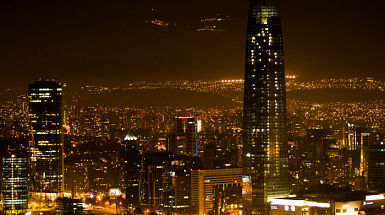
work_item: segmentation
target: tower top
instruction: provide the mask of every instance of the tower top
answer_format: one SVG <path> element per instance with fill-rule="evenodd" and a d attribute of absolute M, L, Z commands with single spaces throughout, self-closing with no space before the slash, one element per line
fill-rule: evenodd
<path fill-rule="evenodd" d="M 34 80 L 36 81 L 34 82 L 56 82 L 56 79 L 51 79 L 43 78 L 39 78 Z"/>

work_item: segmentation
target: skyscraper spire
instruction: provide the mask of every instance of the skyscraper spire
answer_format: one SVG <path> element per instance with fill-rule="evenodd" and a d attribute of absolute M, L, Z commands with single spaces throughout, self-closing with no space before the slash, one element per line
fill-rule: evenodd
<path fill-rule="evenodd" d="M 242 163 L 244 178 L 244 191 L 243 206 L 244 214 L 267 214 L 269 209 L 267 202 L 275 198 L 288 196 L 289 192 L 288 161 L 287 141 L 286 118 L 286 102 L 285 79 L 283 49 L 281 25 L 278 0 L 251 0 L 250 3 L 247 34 L 246 51 L 244 98 L 244 108 L 243 127 L 244 137 L 243 144 Z"/>

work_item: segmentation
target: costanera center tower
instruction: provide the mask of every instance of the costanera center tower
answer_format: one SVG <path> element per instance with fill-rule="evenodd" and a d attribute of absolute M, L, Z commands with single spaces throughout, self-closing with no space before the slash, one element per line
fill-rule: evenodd
<path fill-rule="evenodd" d="M 244 90 L 244 106 L 243 129 L 244 134 L 242 158 L 243 178 L 243 214 L 268 214 L 269 210 L 268 201 L 281 197 L 287 197 L 289 193 L 288 159 L 286 122 L 287 118 L 286 107 L 285 74 L 282 34 L 278 0 L 251 0 L 249 10 L 246 49 L 245 77 Z"/>

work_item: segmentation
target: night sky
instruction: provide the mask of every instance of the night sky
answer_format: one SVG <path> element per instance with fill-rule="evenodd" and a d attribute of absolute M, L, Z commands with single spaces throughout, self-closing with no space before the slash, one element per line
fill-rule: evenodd
<path fill-rule="evenodd" d="M 245 42 L 247 22 L 248 0 L 138 0 L 116 1 L 70 1 L 0 1 L 0 69 L 1 73 L 0 90 L 7 88 L 25 88 L 37 78 L 55 78 L 71 87 L 78 87 L 86 85 L 123 86 L 136 81 L 197 80 L 244 79 Z M 280 4 L 283 31 L 286 74 L 299 75 L 302 80 L 313 80 L 325 78 L 348 78 L 372 76 L 378 80 L 385 80 L 384 66 L 385 34 L 385 17 L 383 13 L 385 1 L 379 0 L 281 0 Z M 196 31 L 205 25 L 215 25 L 223 31 Z M 226 18 L 234 20 L 204 23 L 199 21 L 206 18 Z M 168 26 L 153 25 L 149 22 L 156 19 L 168 22 Z"/>

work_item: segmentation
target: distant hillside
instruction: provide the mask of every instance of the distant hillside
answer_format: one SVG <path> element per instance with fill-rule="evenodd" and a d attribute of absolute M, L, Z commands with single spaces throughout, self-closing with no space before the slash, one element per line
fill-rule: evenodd
<path fill-rule="evenodd" d="M 232 92 L 229 97 L 224 97 L 218 94 L 198 92 L 178 89 L 158 89 L 154 90 L 148 89 L 143 89 L 141 90 L 133 90 L 108 92 L 98 95 L 82 94 L 81 98 L 77 104 L 81 106 L 94 106 L 97 104 L 104 106 L 128 106 L 143 107 L 148 106 L 161 107 L 165 106 L 180 107 L 194 107 L 233 106 L 243 105 L 232 101 L 233 98 L 239 97 L 239 100 L 242 101 L 242 92 Z M 287 99 L 293 99 L 320 103 L 333 102 L 358 102 L 385 99 L 385 92 L 377 90 L 347 89 L 318 89 L 314 90 L 299 90 L 287 92 Z M 4 104 L 11 100 L 16 100 L 18 95 L 26 94 L 27 92 L 12 90 L 1 94 L 0 99 L 0 104 Z M 68 101 L 68 97 L 65 95 L 63 100 Z M 73 105 L 70 101 L 67 105 Z M 24 101 L 28 101 L 25 97 Z"/>
<path fill-rule="evenodd" d="M 315 90 L 303 90 L 291 91 L 287 92 L 287 99 L 293 99 L 306 101 L 322 103 L 333 102 L 356 102 L 371 101 L 385 99 L 385 91 L 373 90 L 351 89 L 317 89 Z"/>
<path fill-rule="evenodd" d="M 224 97 L 218 94 L 208 93 L 201 93 L 192 91 L 182 90 L 163 89 L 151 90 L 147 89 L 143 90 L 117 91 L 108 93 L 103 93 L 99 95 L 90 95 L 87 100 L 83 100 L 78 105 L 93 106 L 97 104 L 104 106 L 129 106 L 142 107 L 146 106 L 148 107 L 152 106 L 157 107 L 169 106 L 176 107 L 193 107 L 228 106 L 235 106 L 240 104 L 232 102 L 230 97 Z"/>

